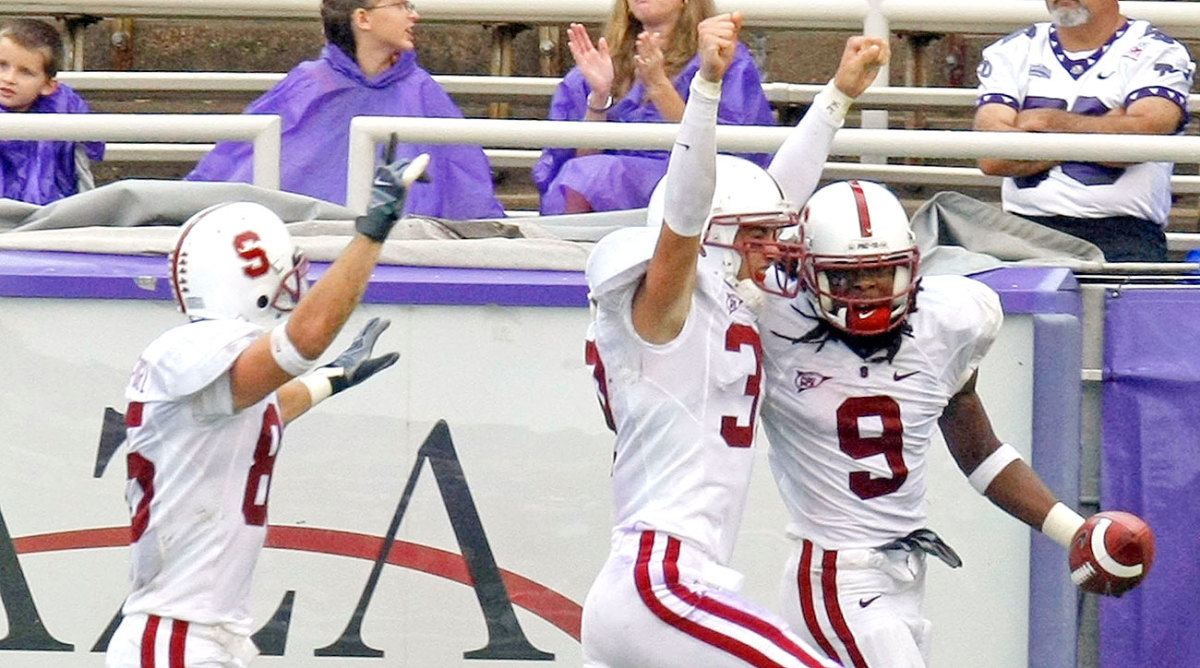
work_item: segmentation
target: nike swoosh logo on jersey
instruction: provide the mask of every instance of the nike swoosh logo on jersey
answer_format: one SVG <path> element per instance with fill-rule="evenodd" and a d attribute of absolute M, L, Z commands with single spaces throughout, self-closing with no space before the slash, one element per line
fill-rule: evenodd
<path fill-rule="evenodd" d="M 917 374 L 921 372 L 918 370 L 902 374 L 898 372 L 894 372 L 893 376 L 893 380 L 898 382 Z"/>
<path fill-rule="evenodd" d="M 866 608 L 875 601 L 883 595 L 877 595 L 868 599 L 860 599 L 858 602 L 861 608 Z"/>
<path fill-rule="evenodd" d="M 1115 74 L 1115 71 L 1114 71 L 1103 74 L 1099 74 L 1098 73 L 1097 78 L 1101 80 L 1106 79 L 1110 77 L 1114 74 Z"/>

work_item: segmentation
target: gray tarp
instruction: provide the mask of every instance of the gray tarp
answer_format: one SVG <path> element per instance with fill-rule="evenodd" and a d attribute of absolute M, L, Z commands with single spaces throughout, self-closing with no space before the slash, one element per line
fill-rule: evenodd
<path fill-rule="evenodd" d="M 254 201 L 269 207 L 285 220 L 298 246 L 314 261 L 333 261 L 352 233 L 354 213 L 344 207 L 304 196 L 242 184 L 144 180 L 119 181 L 41 207 L 0 198 L 0 233 L 0 249 L 69 251 L 120 254 L 169 254 L 178 225 L 201 209 L 222 201 Z M 584 268 L 591 243 L 617 227 L 645 224 L 645 209 L 603 213 L 468 221 L 408 218 L 398 223 L 381 256 L 384 264 L 454 267 L 534 269 L 577 271 Z M 913 216 L 913 226 L 922 254 L 922 273 L 970 273 L 1013 263 L 1048 264 L 1094 269 L 1104 260 L 1095 245 L 1002 212 L 996 207 L 953 192 L 941 192 L 929 200 Z"/>
<path fill-rule="evenodd" d="M 177 226 L 196 212 L 221 201 L 253 201 L 270 207 L 287 223 L 297 245 L 315 261 L 333 261 L 353 232 L 354 212 L 346 208 L 304 196 L 241 184 L 142 180 L 120 181 L 40 207 L 0 198 L 0 233 L 0 250 L 50 250 L 120 254 L 169 254 Z M 447 221 L 429 218 L 408 218 L 397 223 L 380 259 L 385 264 L 454 267 L 583 270 L 591 243 L 616 227 L 644 223 L 644 209 L 600 214 L 465 221 Z"/>

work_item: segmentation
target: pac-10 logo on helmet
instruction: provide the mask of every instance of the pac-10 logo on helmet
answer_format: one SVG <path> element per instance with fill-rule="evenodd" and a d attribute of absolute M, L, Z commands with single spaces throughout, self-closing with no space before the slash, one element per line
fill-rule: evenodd
<path fill-rule="evenodd" d="M 171 282 L 180 310 L 192 320 L 238 318 L 267 327 L 284 314 L 292 310 L 306 291 L 308 262 L 294 247 L 284 224 L 278 216 L 264 206 L 249 202 L 217 204 L 194 215 L 181 227 L 171 258 Z"/>
<path fill-rule="evenodd" d="M 844 181 L 830 184 L 818 190 L 809 200 L 800 215 L 801 277 L 809 301 L 830 324 L 853 335 L 868 336 L 886 333 L 902 324 L 912 305 L 916 289 L 916 275 L 919 255 L 907 215 L 897 197 L 881 184 L 864 181 Z"/>

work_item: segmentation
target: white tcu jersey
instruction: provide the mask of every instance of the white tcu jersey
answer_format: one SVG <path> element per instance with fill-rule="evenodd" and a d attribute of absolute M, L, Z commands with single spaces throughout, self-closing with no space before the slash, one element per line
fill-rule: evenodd
<path fill-rule="evenodd" d="M 1186 48 L 1147 22 L 1130 19 L 1101 50 L 1079 54 L 1065 52 L 1058 41 L 1055 27 L 1043 22 L 1007 36 L 987 47 L 977 71 L 980 84 L 978 104 L 1002 103 L 1018 111 L 1035 108 L 1054 108 L 1087 115 L 1101 115 L 1116 108 L 1124 108 L 1144 97 L 1159 96 L 1178 104 L 1188 118 L 1187 101 L 1195 67 Z M 1025 177 L 1004 179 L 1002 197 L 1006 211 L 1029 215 L 1059 215 L 1084 219 L 1126 215 L 1166 225 L 1171 203 L 1171 162 L 1142 163 L 1123 167 L 1110 167 L 1088 162 L 1065 162 L 1043 173 Z"/>
<path fill-rule="evenodd" d="M 767 387 L 762 416 L 770 445 L 769 462 L 798 534 L 829 550 L 875 547 L 925 526 L 926 459 L 943 409 L 976 369 L 994 339 L 1003 320 L 998 296 L 984 284 L 959 276 L 935 276 L 923 278 L 914 311 L 906 318 L 912 334 L 905 334 L 890 364 L 882 351 L 864 360 L 838 339 L 812 343 L 798 341 L 821 321 L 806 298 L 771 299 L 761 321 Z"/>
<path fill-rule="evenodd" d="M 283 433 L 280 406 L 274 392 L 254 405 L 234 413 L 228 372 L 233 362 L 263 331 L 256 326 L 236 319 L 193 322 L 168 331 L 150 344 L 137 363 L 127 387 L 128 501 L 132 517 L 132 590 L 123 607 L 124 614 L 143 613 L 203 624 L 221 625 L 235 633 L 250 634 L 249 594 L 253 570 L 266 535 L 268 485 Z"/>
<path fill-rule="evenodd" d="M 656 530 L 669 533 L 693 544 L 721 563 L 728 563 L 743 513 L 754 456 L 752 448 L 761 377 L 761 346 L 753 315 L 737 294 L 717 275 L 701 269 L 686 324 L 674 341 L 661 345 L 647 343 L 633 330 L 632 300 L 641 275 L 629 275 L 625 284 L 598 297 L 596 319 L 589 330 L 588 353 L 610 423 L 617 431 L 613 475 L 616 531 Z"/>

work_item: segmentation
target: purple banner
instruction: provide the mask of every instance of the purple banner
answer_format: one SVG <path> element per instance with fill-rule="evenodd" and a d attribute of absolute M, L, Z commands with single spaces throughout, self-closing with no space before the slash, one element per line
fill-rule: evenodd
<path fill-rule="evenodd" d="M 1100 601 L 1100 664 L 1102 668 L 1149 665 L 1159 668 L 1193 668 L 1200 664 L 1200 542 L 1200 362 L 1200 294 L 1193 289 L 1128 289 L 1106 299 L 1105 364 L 1103 399 L 1103 445 L 1101 505 L 1104 510 L 1124 510 L 1140 514 L 1156 533 L 1156 562 L 1140 587 L 1121 598 Z"/>

